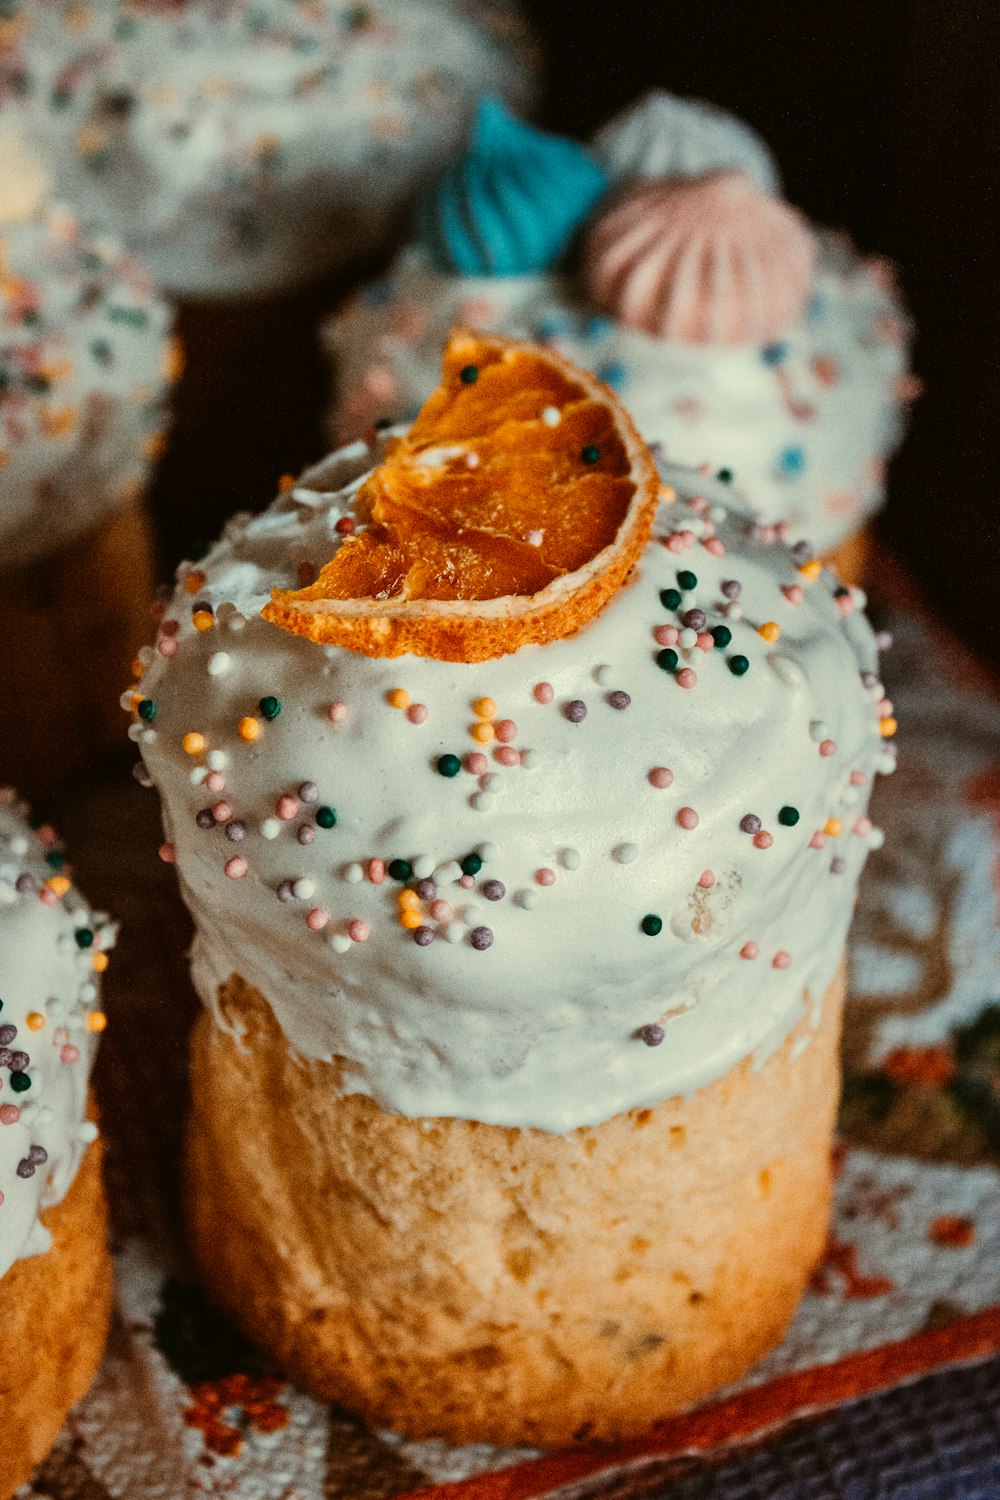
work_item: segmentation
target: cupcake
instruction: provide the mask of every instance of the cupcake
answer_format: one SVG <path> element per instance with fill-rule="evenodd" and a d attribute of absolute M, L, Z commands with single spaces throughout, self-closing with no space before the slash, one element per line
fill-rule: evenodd
<path fill-rule="evenodd" d="M 729 479 L 765 525 L 787 519 L 792 534 L 833 555 L 849 577 L 860 570 L 863 528 L 884 500 L 885 462 L 901 438 L 903 407 L 914 386 L 906 368 L 909 327 L 885 262 L 858 258 L 844 237 L 816 230 L 780 196 L 776 169 L 767 148 L 744 124 L 706 106 L 655 93 L 601 131 L 589 149 L 525 127 L 496 105 L 486 105 L 468 144 L 421 206 L 414 239 L 385 278 L 358 295 L 326 326 L 325 339 L 338 371 L 338 399 L 331 421 L 337 442 L 356 436 L 380 418 L 410 420 L 435 385 L 439 351 L 451 327 L 459 323 L 542 340 L 598 374 L 624 399 L 647 440 L 660 444 L 668 460 Z M 578 167 L 554 192 L 555 164 L 570 154 Z M 578 186 L 600 170 L 607 190 L 595 196 Z"/>
<path fill-rule="evenodd" d="M 0 655 L 0 773 L 35 794 L 98 752 L 122 741 L 113 695 L 107 704 L 93 690 L 111 672 L 123 672 L 147 633 L 152 571 L 149 528 L 142 500 L 144 483 L 163 442 L 165 398 L 178 357 L 169 333 L 170 317 L 144 266 L 106 235 L 88 232 L 66 208 L 50 201 L 46 171 L 19 137 L 7 129 L 0 134 L 0 584 L 8 638 L 19 646 Z"/>
<path fill-rule="evenodd" d="M 722 484 L 661 483 L 626 411 L 597 380 L 540 346 L 464 334 L 448 346 L 443 383 L 411 430 L 348 446 L 303 475 L 261 515 L 236 517 L 197 568 L 185 565 L 131 700 L 142 779 L 161 793 L 168 859 L 196 923 L 191 972 L 206 1009 L 193 1034 L 187 1192 L 192 1247 L 209 1288 L 245 1330 L 310 1391 L 407 1433 L 505 1444 L 623 1438 L 735 1377 L 781 1336 L 825 1241 L 846 931 L 864 858 L 880 839 L 865 812 L 874 773 L 892 768 L 890 720 L 862 601 L 799 547 L 763 535 Z"/>
<path fill-rule="evenodd" d="M 7 1500 L 50 1450 L 69 1409 L 89 1387 L 102 1355 L 110 1319 L 112 1286 L 98 1130 L 87 1091 L 98 1034 L 106 1022 L 98 1001 L 100 978 L 116 933 L 107 917 L 91 910 L 64 872 L 62 847 L 49 827 L 30 828 L 24 807 L 9 788 L 0 788 L 0 1117 L 0 1309 L 7 1355 L 0 1368 L 0 1496 Z"/>

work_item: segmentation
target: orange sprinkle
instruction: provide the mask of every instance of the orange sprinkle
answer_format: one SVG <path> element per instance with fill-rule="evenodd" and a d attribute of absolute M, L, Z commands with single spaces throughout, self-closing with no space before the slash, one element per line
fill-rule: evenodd
<path fill-rule="evenodd" d="M 399 920 L 402 926 L 408 930 L 412 930 L 422 925 L 423 919 L 418 911 L 411 909 L 406 909 L 401 912 Z"/>
<path fill-rule="evenodd" d="M 46 887 L 54 892 L 60 898 L 66 894 L 71 886 L 71 882 L 66 876 L 60 875 L 52 877 L 46 881 Z"/>
<path fill-rule="evenodd" d="M 808 581 L 814 581 L 820 576 L 822 569 L 822 563 L 820 559 L 812 559 L 801 566 L 798 570 L 801 576 L 805 577 Z"/>
<path fill-rule="evenodd" d="M 215 621 L 213 613 L 208 610 L 197 610 L 193 615 L 192 619 L 196 629 L 203 634 L 214 627 Z"/>
<path fill-rule="evenodd" d="M 205 736 L 198 732 L 187 732 L 182 739 L 182 747 L 186 753 L 192 756 L 198 756 L 204 752 L 206 745 Z"/>
<path fill-rule="evenodd" d="M 497 711 L 497 703 L 490 697 L 480 697 L 472 704 L 474 713 L 481 719 L 492 719 L 495 715 Z"/>
<path fill-rule="evenodd" d="M 487 721 L 483 720 L 471 727 L 470 732 L 471 736 L 476 743 L 484 744 L 488 743 L 495 738 L 495 731 L 493 725 Z"/>
<path fill-rule="evenodd" d="M 26 1024 L 29 1030 L 34 1031 L 39 1031 L 46 1025 L 46 1017 L 41 1013 L 33 1011 L 28 1013 L 26 1017 Z"/>
<path fill-rule="evenodd" d="M 396 688 L 388 692 L 386 696 L 388 704 L 392 707 L 398 709 L 406 709 L 409 705 L 411 701 L 411 696 L 408 691 L 402 688 Z"/>
<path fill-rule="evenodd" d="M 897 720 L 893 717 L 888 717 L 880 720 L 880 733 L 883 738 L 888 738 L 894 735 L 898 729 Z"/>
<path fill-rule="evenodd" d="M 281 475 L 278 480 L 278 493 L 285 494 L 295 487 L 296 481 L 294 476 L 286 473 Z"/>
<path fill-rule="evenodd" d="M 400 907 L 405 909 L 418 907 L 420 899 L 415 891 L 407 888 L 400 891 L 397 896 L 397 902 Z"/>
<path fill-rule="evenodd" d="M 184 583 L 185 591 L 189 594 L 197 593 L 201 589 L 205 582 L 205 574 L 200 570 L 192 570 L 186 577 Z"/>
<path fill-rule="evenodd" d="M 659 499 L 661 503 L 670 504 L 675 502 L 677 497 L 675 488 L 666 484 L 660 486 L 659 495 Z"/>
<path fill-rule="evenodd" d="M 781 632 L 780 626 L 775 621 L 768 621 L 758 627 L 758 634 L 768 642 L 773 644 L 780 638 Z"/>
<path fill-rule="evenodd" d="M 956 1071 L 954 1058 L 948 1046 L 939 1045 L 928 1047 L 901 1046 L 890 1051 L 881 1064 L 881 1071 L 894 1083 L 901 1086 L 912 1084 L 938 1088 L 946 1086 L 952 1079 Z"/>
<path fill-rule="evenodd" d="M 145 672 L 145 666 L 137 656 L 131 664 L 132 675 L 137 679 L 141 679 Z"/>
<path fill-rule="evenodd" d="M 107 953 L 103 952 L 95 952 L 92 957 L 92 967 L 95 972 L 100 973 L 105 972 L 108 966 L 109 960 Z"/>
<path fill-rule="evenodd" d="M 99 1034 L 105 1030 L 107 1026 L 107 1017 L 105 1013 L 98 1010 L 88 1012 L 86 1019 L 86 1023 L 89 1030 L 95 1034 Z"/>
<path fill-rule="evenodd" d="M 258 738 L 261 732 L 260 722 L 254 717 L 248 716 L 240 719 L 238 726 L 238 733 L 245 742 L 253 742 Z"/>
<path fill-rule="evenodd" d="M 975 1241 L 975 1225 L 971 1220 L 963 1216 L 949 1215 L 942 1215 L 935 1218 L 929 1226 L 928 1235 L 929 1239 L 938 1246 L 955 1249 L 969 1247 Z"/>
<path fill-rule="evenodd" d="M 829 837 L 834 838 L 839 837 L 843 831 L 843 824 L 841 820 L 831 816 L 824 825 L 823 832 Z"/>

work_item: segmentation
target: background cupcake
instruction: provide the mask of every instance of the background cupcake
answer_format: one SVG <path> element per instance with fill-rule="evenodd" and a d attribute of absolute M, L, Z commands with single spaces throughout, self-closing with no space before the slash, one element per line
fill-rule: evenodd
<path fill-rule="evenodd" d="M 34 793 L 110 744 L 120 742 L 113 693 L 102 697 L 98 684 L 125 671 L 146 630 L 152 583 L 150 536 L 142 498 L 144 484 L 163 443 L 166 395 L 179 360 L 166 307 L 157 294 L 148 270 L 111 236 L 87 231 L 67 208 L 50 200 L 46 173 L 19 136 L 6 129 L 0 136 L 0 581 L 8 649 L 0 654 L 0 772 Z"/>
<path fill-rule="evenodd" d="M 906 372 L 909 328 L 884 263 L 860 261 L 844 238 L 816 231 L 779 195 L 777 171 L 765 146 L 746 126 L 709 107 L 654 93 L 599 133 L 589 151 L 575 146 L 579 159 L 604 172 L 610 189 L 595 200 L 566 194 L 561 236 L 553 225 L 541 254 L 534 252 L 535 224 L 549 222 L 543 164 L 549 153 L 566 153 L 572 143 L 531 131 L 491 106 L 462 156 L 421 205 L 417 238 L 384 280 L 356 297 L 325 331 L 339 379 L 333 433 L 346 439 L 380 416 L 410 417 L 433 386 L 438 348 L 456 322 L 544 339 L 595 371 L 622 395 L 647 439 L 660 443 L 669 459 L 711 473 L 724 470 L 765 523 L 782 519 L 826 553 L 854 540 L 884 498 L 884 463 L 901 436 L 903 404 L 913 388 Z M 840 559 L 850 573 L 856 561 L 845 551 Z"/>

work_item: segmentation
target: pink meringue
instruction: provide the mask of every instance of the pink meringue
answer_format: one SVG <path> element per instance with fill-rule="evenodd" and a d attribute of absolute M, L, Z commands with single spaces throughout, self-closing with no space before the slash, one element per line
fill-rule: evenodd
<path fill-rule="evenodd" d="M 700 344 L 768 343 L 780 337 L 805 310 L 813 284 L 817 255 L 816 242 L 806 219 L 795 208 L 765 192 L 741 172 L 721 172 L 694 179 L 666 178 L 635 183 L 598 215 L 584 246 L 584 278 L 593 301 L 623 325 L 661 339 Z"/>

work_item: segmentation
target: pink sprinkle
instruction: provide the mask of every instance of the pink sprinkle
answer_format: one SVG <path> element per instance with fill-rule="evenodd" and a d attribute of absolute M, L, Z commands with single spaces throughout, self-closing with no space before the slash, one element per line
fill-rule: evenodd
<path fill-rule="evenodd" d="M 680 809 L 676 815 L 676 819 L 679 825 L 686 830 L 690 831 L 694 829 L 698 826 L 700 821 L 699 816 L 693 808 L 686 806 Z"/>
<path fill-rule="evenodd" d="M 515 739 L 518 731 L 516 723 L 510 719 L 502 719 L 495 724 L 495 735 L 497 739 L 503 743 L 509 743 Z"/>
<path fill-rule="evenodd" d="M 341 701 L 334 701 L 328 706 L 327 715 L 330 721 L 336 723 L 341 723 L 347 720 L 348 716 L 348 709 L 346 704 Z"/>
<path fill-rule="evenodd" d="M 675 674 L 675 680 L 680 687 L 684 689 L 692 689 L 697 683 L 697 674 L 692 668 L 683 668 Z"/>
<path fill-rule="evenodd" d="M 219 771 L 212 771 L 207 775 L 204 783 L 207 790 L 214 794 L 221 793 L 225 788 L 225 780 Z"/>
<path fill-rule="evenodd" d="M 305 586 L 311 585 L 315 581 L 316 573 L 315 565 L 309 561 L 303 561 L 298 566 L 297 571 L 297 575 L 300 585 Z"/>
<path fill-rule="evenodd" d="M 520 764 L 521 755 L 519 750 L 509 745 L 504 745 L 495 750 L 495 759 L 503 766 L 511 767 Z"/>
<path fill-rule="evenodd" d="M 360 943 L 367 941 L 370 936 L 370 925 L 366 922 L 360 919 L 352 919 L 348 924 L 347 933 L 351 940 L 355 942 Z"/>
<path fill-rule="evenodd" d="M 8 1125 L 12 1125 L 17 1123 L 20 1117 L 20 1110 L 18 1106 L 11 1104 L 5 1104 L 0 1107 L 0 1124 Z"/>
<path fill-rule="evenodd" d="M 478 776 L 485 774 L 488 769 L 488 760 L 485 754 L 481 752 L 471 752 L 466 759 L 466 769 L 472 774 Z"/>
<path fill-rule="evenodd" d="M 653 632 L 653 638 L 660 646 L 670 647 L 676 645 L 679 638 L 679 631 L 677 627 L 673 625 L 662 625 L 655 628 Z"/>
<path fill-rule="evenodd" d="M 893 704 L 887 697 L 883 698 L 878 707 L 878 710 L 880 718 L 885 718 L 893 716 Z"/>
<path fill-rule="evenodd" d="M 453 908 L 450 902 L 443 899 L 436 899 L 431 903 L 430 910 L 431 917 L 437 922 L 443 923 L 451 920 L 453 913 Z"/>
<path fill-rule="evenodd" d="M 773 544 L 777 539 L 777 526 L 774 524 L 767 524 L 760 527 L 760 540 L 766 544 Z"/>
<path fill-rule="evenodd" d="M 705 631 L 698 634 L 696 643 L 699 648 L 706 652 L 713 650 L 715 645 L 714 639 L 709 632 Z"/>
<path fill-rule="evenodd" d="M 335 530 L 338 534 L 345 535 L 351 535 L 355 530 L 355 523 L 353 518 L 349 517 L 342 517 L 335 523 Z"/>
<path fill-rule="evenodd" d="M 836 753 L 836 742 L 832 739 L 825 739 L 819 743 L 819 752 L 822 757 L 829 757 Z"/>
<path fill-rule="evenodd" d="M 165 636 L 158 641 L 158 649 L 161 655 L 166 658 L 170 658 L 177 654 L 179 648 L 177 640 L 173 637 Z"/>
<path fill-rule="evenodd" d="M 319 908 L 313 908 L 308 913 L 306 917 L 306 924 L 312 931 L 320 931 L 328 925 L 330 920 L 329 914 L 325 911 Z"/>
<path fill-rule="evenodd" d="M 759 955 L 759 945 L 752 940 L 745 943 L 740 950 L 740 957 L 744 959 L 751 960 L 756 959 Z"/>
<path fill-rule="evenodd" d="M 726 550 L 725 545 L 721 539 L 717 537 L 711 537 L 703 543 L 705 550 L 712 556 L 717 558 L 723 556 Z"/>
<path fill-rule="evenodd" d="M 858 818 L 854 823 L 852 831 L 855 835 L 865 837 L 872 832 L 872 822 L 868 817 L 864 816 Z"/>
<path fill-rule="evenodd" d="M 753 838 L 753 843 L 756 848 L 761 849 L 767 849 L 771 847 L 773 843 L 773 838 L 771 834 L 765 830 L 760 830 Z"/>
<path fill-rule="evenodd" d="M 422 724 L 427 720 L 428 714 L 428 710 L 427 706 L 421 703 L 413 703 L 406 710 L 406 715 L 409 721 L 416 725 Z"/>
<path fill-rule="evenodd" d="M 700 876 L 698 880 L 698 886 L 706 890 L 713 888 L 716 882 L 716 877 L 713 871 L 706 869 Z"/>
<path fill-rule="evenodd" d="M 289 794 L 284 794 L 277 799 L 276 806 L 276 811 L 278 818 L 284 821 L 289 821 L 295 818 L 299 811 L 299 799 Z"/>
<path fill-rule="evenodd" d="M 173 843 L 166 842 L 161 844 L 158 851 L 159 857 L 164 863 L 171 864 L 175 863 L 176 859 L 176 849 Z"/>
<path fill-rule="evenodd" d="M 59 898 L 56 892 L 48 886 L 44 886 L 39 892 L 39 900 L 48 907 L 54 907 L 58 904 Z"/>
<path fill-rule="evenodd" d="M 227 822 L 233 817 L 233 810 L 231 804 L 225 801 L 220 801 L 213 806 L 212 811 L 213 816 L 216 822 Z"/>
<path fill-rule="evenodd" d="M 803 587 L 797 584 L 787 585 L 782 587 L 782 594 L 789 603 L 796 606 L 802 603 L 804 596 L 804 592 Z"/>
<path fill-rule="evenodd" d="M 854 612 L 855 606 L 854 598 L 850 595 L 842 595 L 836 597 L 834 601 L 839 613 L 843 616 L 848 616 Z"/>
<path fill-rule="evenodd" d="M 162 621 L 160 628 L 160 632 L 165 636 L 176 636 L 179 629 L 179 621 L 171 618 Z"/>
<path fill-rule="evenodd" d="M 791 963 L 791 956 L 786 950 L 780 950 L 774 954 L 772 961 L 772 967 L 780 970 L 787 969 Z"/>
<path fill-rule="evenodd" d="M 850 785 L 857 787 L 864 786 L 867 782 L 867 774 L 859 770 L 852 770 L 850 774 Z"/>
<path fill-rule="evenodd" d="M 66 1044 L 60 1050 L 60 1058 L 63 1063 L 70 1064 L 77 1062 L 80 1055 L 79 1050 L 74 1044 Z"/>
<path fill-rule="evenodd" d="M 785 543 L 788 538 L 788 523 L 784 520 L 776 522 L 774 528 L 776 539 Z"/>
<path fill-rule="evenodd" d="M 472 889 L 475 883 L 474 878 L 470 875 L 464 874 L 458 879 L 458 884 L 465 889 Z"/>
<path fill-rule="evenodd" d="M 535 880 L 537 884 L 543 887 L 550 887 L 555 883 L 556 877 L 555 872 L 550 868 L 546 867 L 542 867 L 535 872 Z"/>
<path fill-rule="evenodd" d="M 685 549 L 689 549 L 695 545 L 696 539 L 692 531 L 685 529 L 680 534 Z"/>
<path fill-rule="evenodd" d="M 544 705 L 551 704 L 554 698 L 554 689 L 551 683 L 543 681 L 536 684 L 533 690 L 533 696 L 538 703 Z"/>
<path fill-rule="evenodd" d="M 674 778 L 672 771 L 665 767 L 653 767 L 648 774 L 648 780 L 653 787 L 659 789 L 665 789 L 672 785 Z"/>
<path fill-rule="evenodd" d="M 828 836 L 823 832 L 819 830 L 812 835 L 809 846 L 814 849 L 820 849 L 824 848 L 828 841 Z"/>
<path fill-rule="evenodd" d="M 480 463 L 480 455 L 474 451 L 468 451 L 465 456 L 465 464 L 467 468 L 474 469 L 478 467 Z"/>
<path fill-rule="evenodd" d="M 248 866 L 241 856 L 234 856 L 227 861 L 224 866 L 224 872 L 229 879 L 240 879 L 246 876 L 248 872 Z"/>
<path fill-rule="evenodd" d="M 366 875 L 369 882 L 377 885 L 383 883 L 385 876 L 385 862 L 381 859 L 377 858 L 373 858 L 368 861 L 366 868 Z"/>
<path fill-rule="evenodd" d="M 664 546 L 671 552 L 675 554 L 685 551 L 685 546 L 682 533 L 673 533 L 665 539 Z"/>

